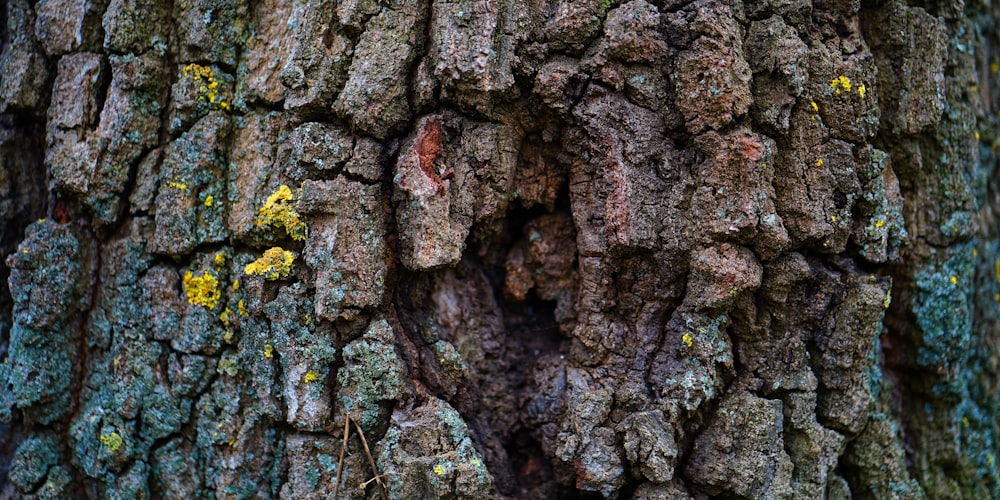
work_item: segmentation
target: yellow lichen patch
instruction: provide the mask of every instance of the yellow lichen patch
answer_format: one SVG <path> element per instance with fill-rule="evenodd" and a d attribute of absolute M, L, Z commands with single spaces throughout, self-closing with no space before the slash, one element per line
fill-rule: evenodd
<path fill-rule="evenodd" d="M 263 352 L 264 356 L 269 359 L 273 357 L 273 347 L 272 345 L 268 343 L 269 344 L 265 344 Z"/>
<path fill-rule="evenodd" d="M 238 366 L 236 362 L 232 359 L 224 356 L 225 357 L 220 358 L 217 364 L 217 373 L 222 374 L 226 374 L 230 376 L 235 376 L 238 372 Z"/>
<path fill-rule="evenodd" d="M 187 189 L 187 187 L 186 183 L 178 181 L 172 181 L 168 183 L 169 187 L 178 189 L 183 191 Z"/>
<path fill-rule="evenodd" d="M 832 80 L 830 86 L 834 91 L 835 95 L 840 95 L 842 90 L 849 93 L 852 89 L 852 87 L 850 79 L 843 75 L 842 75 Z"/>
<path fill-rule="evenodd" d="M 445 474 L 446 470 L 446 468 L 441 464 L 439 463 L 434 466 L 433 470 L 435 474 L 440 475 L 441 475 Z"/>
<path fill-rule="evenodd" d="M 888 309 L 890 305 L 892 300 L 891 293 L 891 288 L 887 293 L 884 299 L 883 303 L 884 309 Z"/>
<path fill-rule="evenodd" d="M 990 70 L 992 73 L 996 73 L 1000 72 L 1000 63 L 999 63 L 995 61 L 990 63 Z"/>
<path fill-rule="evenodd" d="M 247 275 L 259 275 L 264 277 L 269 280 L 275 280 L 286 277 L 290 274 L 295 257 L 291 252 L 278 247 L 274 247 L 264 252 L 262 257 L 247 265 L 244 270 Z"/>
<path fill-rule="evenodd" d="M 295 198 L 290 188 L 286 185 L 282 185 L 268 197 L 264 206 L 258 211 L 257 226 L 261 228 L 284 228 L 287 234 L 294 240 L 301 241 L 305 239 L 307 229 L 293 205 Z"/>
<path fill-rule="evenodd" d="M 824 160 L 822 159 L 818 159 L 815 164 L 816 167 L 822 167 L 824 164 Z"/>
<path fill-rule="evenodd" d="M 977 131 L 975 131 L 974 134 L 975 139 L 977 142 L 979 141 L 981 137 L 979 132 Z"/>
<path fill-rule="evenodd" d="M 693 337 L 689 332 L 685 332 L 682 337 L 682 342 L 689 348 L 693 346 Z"/>
<path fill-rule="evenodd" d="M 303 379 L 305 383 L 310 383 L 315 382 L 319 377 L 319 373 L 314 370 L 309 370 L 305 375 Z"/>
<path fill-rule="evenodd" d="M 231 311 L 227 306 L 222 312 L 219 317 L 220 320 L 226 328 L 230 325 L 231 317 Z"/>
<path fill-rule="evenodd" d="M 209 104 L 211 109 L 218 109 L 229 110 L 229 104 L 223 100 L 219 94 L 219 89 L 220 83 L 215 79 L 211 68 L 193 63 L 186 66 L 182 69 L 182 74 L 193 79 L 198 88 L 198 98 L 203 101 Z"/>
<path fill-rule="evenodd" d="M 232 344 L 234 340 L 234 332 L 230 329 L 227 328 L 224 333 L 223 338 L 224 342 L 227 344 Z"/>
<path fill-rule="evenodd" d="M 835 215 L 831 215 L 831 222 L 837 222 L 837 217 Z"/>
<path fill-rule="evenodd" d="M 1000 284 L 1000 259 L 996 259 L 994 264 L 995 276 L 998 284 Z"/>
<path fill-rule="evenodd" d="M 204 206 L 207 207 L 212 207 L 214 202 L 214 198 L 212 195 L 208 195 L 205 200 L 204 202 Z"/>
<path fill-rule="evenodd" d="M 221 298 L 221 292 L 219 287 L 219 283 L 216 277 L 207 271 L 200 276 L 196 277 L 191 271 L 187 271 L 183 280 L 183 285 L 190 304 L 195 305 L 200 305 L 210 309 L 214 309 Z"/>
<path fill-rule="evenodd" d="M 956 285 L 958 281 L 957 276 L 953 275 L 950 277 L 950 281 L 952 285 Z"/>
<path fill-rule="evenodd" d="M 238 291 L 240 287 L 239 280 L 234 280 L 232 284 L 232 288 L 234 291 Z"/>
<path fill-rule="evenodd" d="M 244 302 L 241 298 L 237 304 L 238 310 L 238 314 L 241 316 L 248 316 L 247 310 L 246 310 Z"/>
<path fill-rule="evenodd" d="M 214 262 L 217 267 L 222 267 L 225 263 L 225 255 L 222 251 L 218 252 L 214 255 Z"/>
<path fill-rule="evenodd" d="M 879 219 L 875 221 L 875 227 L 880 228 L 884 227 L 886 223 L 883 219 Z"/>
<path fill-rule="evenodd" d="M 858 92 L 861 98 L 865 98 L 866 94 L 866 87 L 864 84 L 860 84 L 858 88 Z"/>
<path fill-rule="evenodd" d="M 810 101 L 810 104 L 814 112 L 818 113 L 819 111 L 817 103 L 814 101 Z"/>
<path fill-rule="evenodd" d="M 122 437 L 116 432 L 112 431 L 111 433 L 107 434 L 102 434 L 99 438 L 101 442 L 107 449 L 113 453 L 118 451 L 122 445 L 124 441 Z"/>

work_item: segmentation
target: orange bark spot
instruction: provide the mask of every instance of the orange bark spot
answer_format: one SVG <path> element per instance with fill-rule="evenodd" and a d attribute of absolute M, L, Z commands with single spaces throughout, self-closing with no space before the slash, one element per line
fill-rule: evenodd
<path fill-rule="evenodd" d="M 443 174 L 439 174 L 435 165 L 435 161 L 438 154 L 442 151 L 441 142 L 441 121 L 439 117 L 435 116 L 431 116 L 426 120 L 423 128 L 416 138 L 415 147 L 419 160 L 422 171 L 438 186 L 437 193 L 439 196 L 443 196 L 445 192 L 442 181 L 450 179 L 455 173 L 450 169 Z"/>

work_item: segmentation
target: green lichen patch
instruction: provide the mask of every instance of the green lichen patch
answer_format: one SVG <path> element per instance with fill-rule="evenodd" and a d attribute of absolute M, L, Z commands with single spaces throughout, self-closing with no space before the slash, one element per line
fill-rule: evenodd
<path fill-rule="evenodd" d="M 197 121 L 192 128 L 166 147 L 159 175 L 159 186 L 155 201 L 155 231 L 148 247 L 154 252 L 181 255 L 189 253 L 200 244 L 222 242 L 227 236 L 225 225 L 225 180 L 228 168 L 226 146 L 233 126 L 223 112 L 214 111 Z M 209 196 L 218 201 L 208 205 L 204 204 Z"/>
<path fill-rule="evenodd" d="M 74 366 L 81 333 L 76 322 L 76 315 L 87 307 L 87 301 L 82 294 L 88 290 L 90 280 L 85 249 L 68 226 L 43 219 L 28 226 L 24 240 L 6 261 L 10 271 L 9 283 L 13 302 L 13 324 L 10 329 L 7 357 L 0 366 L 0 421 L 9 419 L 12 407 L 17 406 L 29 422 L 50 423 L 65 416 L 70 409 L 70 391 L 74 377 Z"/>
<path fill-rule="evenodd" d="M 970 295 L 974 270 L 971 242 L 954 246 L 945 251 L 935 254 L 932 261 L 915 275 L 917 291 L 913 301 L 912 309 L 919 327 L 919 347 L 917 362 L 923 367 L 956 368 L 963 365 L 969 354 L 968 347 L 972 333 L 972 304 Z"/>
<path fill-rule="evenodd" d="M 427 394 L 423 404 L 409 412 L 394 414 L 391 424 L 376 450 L 378 468 L 385 476 L 390 498 L 491 498 L 496 496 L 493 477 L 487 469 L 483 457 L 473 444 L 468 428 L 457 411 L 445 402 Z"/>
<path fill-rule="evenodd" d="M 36 489 L 49 473 L 51 467 L 55 466 L 60 463 L 59 444 L 55 436 L 48 435 L 30 437 L 20 444 L 14 454 L 7 477 L 21 493 L 27 493 Z"/>
<path fill-rule="evenodd" d="M 341 381 L 338 397 L 353 419 L 358 422 L 366 433 L 374 432 L 387 415 L 387 405 L 403 396 L 405 368 L 395 349 L 393 332 L 386 319 L 378 319 L 370 324 L 363 337 L 343 347 L 344 366 L 338 376 Z"/>

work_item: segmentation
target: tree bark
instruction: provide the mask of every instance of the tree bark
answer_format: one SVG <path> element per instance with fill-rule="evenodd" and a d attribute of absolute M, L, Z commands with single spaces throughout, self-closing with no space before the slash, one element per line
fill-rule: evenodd
<path fill-rule="evenodd" d="M 0 308 L 0 498 L 351 498 L 1000 498 L 998 365 L 1000 282 L 997 157 L 1000 99 L 998 3 L 948 0 L 648 0 L 618 1 L 282 0 L 5 0 L 0 63 L 0 253 L 7 255 Z"/>

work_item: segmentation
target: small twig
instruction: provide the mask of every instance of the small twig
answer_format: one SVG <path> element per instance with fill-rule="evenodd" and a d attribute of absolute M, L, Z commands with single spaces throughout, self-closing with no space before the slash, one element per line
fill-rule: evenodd
<path fill-rule="evenodd" d="M 371 482 L 376 481 L 376 482 L 380 480 L 380 476 L 376 476 L 364 482 L 359 485 L 359 489 L 365 490 L 367 487 Z"/>
<path fill-rule="evenodd" d="M 372 469 L 374 476 L 373 480 L 381 487 L 380 490 L 383 498 L 387 500 L 389 499 L 387 488 L 380 478 L 379 472 L 372 456 L 368 445 L 361 428 L 356 421 L 355 423 L 348 415 L 347 419 L 353 422 L 362 444 L 367 458 Z"/>
<path fill-rule="evenodd" d="M 333 495 L 334 500 L 338 498 L 339 487 L 341 482 L 341 477 L 348 440 L 350 429 L 349 425 L 350 423 L 350 418 L 345 409 L 345 423 L 342 446 L 340 453 L 334 490 Z"/>

